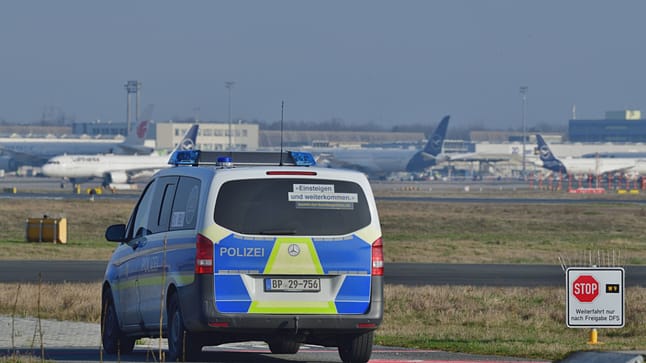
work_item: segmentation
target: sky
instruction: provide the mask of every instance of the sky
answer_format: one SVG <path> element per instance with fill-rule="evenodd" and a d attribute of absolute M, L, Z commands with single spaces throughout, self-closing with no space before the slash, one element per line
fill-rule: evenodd
<path fill-rule="evenodd" d="M 79 0 L 8 0 L 0 2 L 0 121 L 15 122 L 41 121 L 44 111 L 56 111 L 78 121 L 126 121 L 126 92 L 123 84 L 132 79 L 141 82 L 141 106 L 154 105 L 152 118 L 158 121 L 196 117 L 201 120 L 227 122 L 230 95 L 232 120 L 275 121 L 281 118 L 281 101 L 285 101 L 285 120 L 319 122 L 338 118 L 347 123 L 375 123 L 387 125 L 436 122 L 448 113 L 454 125 L 508 129 L 521 127 L 524 108 L 527 127 L 543 123 L 565 127 L 575 105 L 577 119 L 600 119 L 609 110 L 640 109 L 646 112 L 645 32 L 646 1 L 557 0 L 534 1 L 522 0 L 358 0 L 354 1 L 260 0 L 204 1 L 131 0 L 101 1 Z M 519 91 L 521 86 L 527 87 L 525 107 Z M 227 81 L 235 82 L 229 93 L 225 85 Z"/>

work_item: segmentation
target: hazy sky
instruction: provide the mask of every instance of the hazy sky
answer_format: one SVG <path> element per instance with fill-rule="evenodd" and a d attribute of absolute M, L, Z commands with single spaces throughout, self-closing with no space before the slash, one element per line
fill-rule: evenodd
<path fill-rule="evenodd" d="M 119 1 L 49 1 L 9 0 L 0 2 L 0 120 L 24 122 L 40 120 L 44 109 L 59 109 L 79 121 L 102 120 L 126 120 L 126 80 L 142 81 L 141 105 L 154 104 L 153 118 L 158 121 L 199 115 L 202 120 L 227 121 L 227 81 L 236 81 L 231 93 L 233 119 L 274 121 L 280 119 L 280 102 L 286 100 L 286 120 L 321 121 L 339 117 L 349 123 L 382 122 L 386 124 L 436 122 L 445 114 L 451 114 L 453 124 L 519 127 L 522 123 L 520 86 L 527 86 L 527 126 L 543 122 L 565 126 L 576 103 L 577 118 L 602 118 L 606 110 L 646 109 L 646 27 L 646 1 L 551 0 L 547 1 L 374 0 L 278 1 L 161 1 L 157 0 Z"/>

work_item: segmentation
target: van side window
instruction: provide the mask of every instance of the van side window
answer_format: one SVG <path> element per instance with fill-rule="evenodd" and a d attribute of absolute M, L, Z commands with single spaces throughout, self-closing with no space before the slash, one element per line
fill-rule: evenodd
<path fill-rule="evenodd" d="M 149 230 L 153 233 L 160 233 L 168 231 L 169 227 L 172 203 L 174 196 L 178 180 L 178 176 L 170 176 L 159 178 L 154 194 L 154 199 L 155 203 L 159 203 L 159 208 L 151 208 L 150 219 L 148 225 Z"/>
<path fill-rule="evenodd" d="M 154 179 L 147 186 L 139 200 L 137 205 L 134 210 L 129 222 L 128 235 L 129 239 L 142 237 L 150 233 L 148 229 L 148 223 L 150 208 L 153 198 L 154 191 L 156 184 Z"/>
<path fill-rule="evenodd" d="M 198 209 L 200 194 L 201 184 L 199 179 L 188 177 L 181 177 L 178 184 L 177 189 L 172 207 L 172 211 L 170 221 L 170 230 L 190 229 L 195 228 L 197 219 Z"/>

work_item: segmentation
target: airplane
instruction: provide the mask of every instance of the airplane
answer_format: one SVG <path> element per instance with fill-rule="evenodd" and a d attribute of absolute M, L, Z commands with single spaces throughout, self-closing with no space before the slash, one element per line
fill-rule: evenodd
<path fill-rule="evenodd" d="M 4 138 L 0 139 L 0 168 L 10 172 L 23 165 L 41 166 L 54 156 L 64 154 L 94 154 L 103 153 L 126 154 L 150 154 L 154 149 L 144 145 L 146 134 L 151 121 L 145 120 L 139 122 L 134 130 L 129 133 L 124 141 L 106 140 L 66 139 L 34 138 Z"/>
<path fill-rule="evenodd" d="M 168 163 L 170 154 L 164 155 L 155 152 L 148 155 L 126 155 L 104 154 L 62 155 L 51 158 L 42 168 L 42 172 L 45 176 L 58 177 L 69 180 L 73 185 L 77 185 L 81 182 L 95 178 L 104 178 L 103 186 L 127 183 L 133 175 L 146 171 L 153 171 L 171 166 Z M 175 150 L 190 150 L 194 148 L 198 130 L 197 124 L 188 129 L 180 143 L 176 146 Z"/>
<path fill-rule="evenodd" d="M 538 153 L 542 167 L 556 173 L 579 175 L 600 175 L 608 173 L 616 173 L 620 172 L 627 173 L 635 172 L 635 168 L 638 162 L 637 159 L 631 158 L 575 158 L 571 157 L 559 159 L 553 154 L 548 145 L 540 134 L 536 134 L 537 146 L 536 152 Z"/>
<path fill-rule="evenodd" d="M 423 150 L 412 148 L 379 148 L 345 149 L 339 148 L 313 149 L 312 153 L 317 157 L 317 164 L 330 167 L 354 169 L 361 171 L 371 176 L 378 176 L 382 177 L 395 172 L 421 172 L 437 163 L 436 157 L 442 152 L 442 146 L 447 130 L 450 116 L 446 115 L 440 122 L 428 141 Z"/>

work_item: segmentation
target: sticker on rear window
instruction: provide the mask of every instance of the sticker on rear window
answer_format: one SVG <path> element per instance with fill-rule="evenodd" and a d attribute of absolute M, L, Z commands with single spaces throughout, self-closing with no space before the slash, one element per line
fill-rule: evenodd
<path fill-rule="evenodd" d="M 293 184 L 293 192 L 288 192 L 288 202 L 296 202 L 296 208 L 331 209 L 354 209 L 354 203 L 358 203 L 358 193 L 336 193 L 333 184 Z"/>

